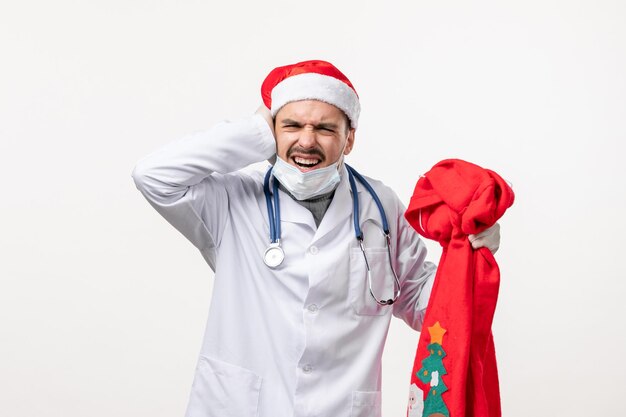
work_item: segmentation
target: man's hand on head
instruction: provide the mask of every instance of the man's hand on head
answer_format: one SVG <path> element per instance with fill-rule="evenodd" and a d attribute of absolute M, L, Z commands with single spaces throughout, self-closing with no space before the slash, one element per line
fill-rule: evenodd
<path fill-rule="evenodd" d="M 477 249 L 481 247 L 486 247 L 494 254 L 498 250 L 500 242 L 500 226 L 497 222 L 494 225 L 487 229 L 482 232 L 475 235 L 471 234 L 468 237 L 471 244 L 474 249 Z"/>
<path fill-rule="evenodd" d="M 265 119 L 269 126 L 272 132 L 272 134 L 275 138 L 274 123 L 270 110 L 263 104 L 261 104 L 255 113 L 261 115 Z"/>

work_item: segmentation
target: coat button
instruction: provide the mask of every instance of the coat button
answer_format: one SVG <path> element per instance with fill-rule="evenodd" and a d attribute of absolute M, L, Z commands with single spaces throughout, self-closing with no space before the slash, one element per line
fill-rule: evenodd
<path fill-rule="evenodd" d="M 311 373 L 313 369 L 312 365 L 308 364 L 305 364 L 302 369 L 304 373 Z"/>
<path fill-rule="evenodd" d="M 306 308 L 312 313 L 313 313 L 317 312 L 319 308 L 318 307 L 316 304 L 311 304 Z"/>
<path fill-rule="evenodd" d="M 314 255 L 316 255 L 319 251 L 318 247 L 316 246 L 312 246 L 309 248 L 309 252 Z"/>

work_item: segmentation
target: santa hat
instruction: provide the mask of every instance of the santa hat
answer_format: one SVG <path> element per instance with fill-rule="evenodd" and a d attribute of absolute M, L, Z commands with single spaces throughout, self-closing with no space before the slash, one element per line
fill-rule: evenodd
<path fill-rule="evenodd" d="M 295 101 L 311 99 L 322 101 L 334 105 L 343 111 L 349 119 L 353 129 L 357 127 L 360 110 L 359 98 L 352 84 L 345 75 L 329 62 L 318 60 L 312 60 L 275 68 L 270 72 L 263 82 L 261 89 L 263 101 L 270 110 L 273 118 L 285 104 Z"/>

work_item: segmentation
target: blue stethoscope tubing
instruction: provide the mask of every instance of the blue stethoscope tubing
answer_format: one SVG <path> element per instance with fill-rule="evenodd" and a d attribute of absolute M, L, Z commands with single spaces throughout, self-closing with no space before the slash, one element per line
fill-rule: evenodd
<path fill-rule="evenodd" d="M 270 237 L 272 243 L 279 243 L 281 233 L 280 226 L 280 211 L 278 187 L 278 183 L 275 179 L 273 182 L 273 188 L 272 190 L 274 198 L 274 202 L 272 202 L 269 191 L 269 186 L 272 170 L 270 166 L 265 176 L 264 183 L 264 193 L 265 193 L 267 209 L 269 217 Z M 275 211 L 274 209 L 273 205 L 275 205 Z"/>
<path fill-rule="evenodd" d="M 353 168 L 345 163 L 348 173 L 349 181 L 352 192 L 353 200 L 353 219 L 355 234 L 365 261 L 369 287 L 369 292 L 376 302 L 381 305 L 392 305 L 400 295 L 400 283 L 393 265 L 390 247 L 391 243 L 390 232 L 386 214 L 383 206 L 378 196 L 366 179 Z M 387 248 L 389 265 L 394 277 L 394 295 L 393 299 L 381 300 L 377 298 L 372 289 L 371 270 L 366 254 L 363 242 L 364 238 L 360 225 L 359 217 L 360 209 L 355 177 L 367 190 L 372 197 L 381 215 L 382 227 L 385 236 Z M 272 175 L 272 167 L 270 167 L 265 176 L 263 185 L 267 208 L 269 221 L 270 235 L 270 244 L 264 254 L 264 261 L 268 267 L 275 268 L 281 264 L 284 259 L 284 253 L 280 245 L 280 238 L 281 234 L 280 223 L 280 211 L 278 187 L 278 182 L 275 178 L 272 183 L 272 195 L 270 195 L 270 182 Z"/>

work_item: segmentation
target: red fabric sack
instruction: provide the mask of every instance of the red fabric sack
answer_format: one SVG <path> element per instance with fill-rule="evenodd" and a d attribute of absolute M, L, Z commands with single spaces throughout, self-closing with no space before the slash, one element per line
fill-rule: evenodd
<path fill-rule="evenodd" d="M 479 233 L 493 225 L 514 202 L 514 192 L 499 175 L 492 171 L 462 160 L 448 159 L 440 162 L 418 180 L 405 217 L 421 236 L 440 242 L 443 249 L 418 345 L 411 379 L 412 395 L 407 412 L 407 416 L 442 417 L 501 417 L 499 386 L 494 346 L 491 328 L 498 295 L 500 276 L 499 267 L 488 248 L 472 249 L 467 235 Z M 414 398 L 420 394 L 424 400 L 423 406 Z"/>

